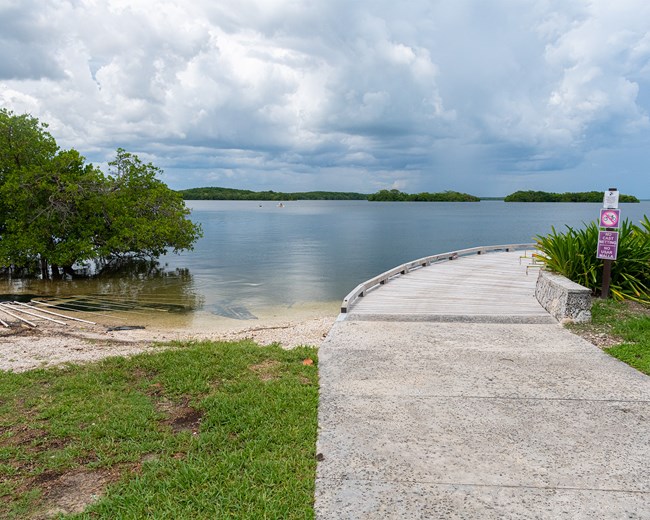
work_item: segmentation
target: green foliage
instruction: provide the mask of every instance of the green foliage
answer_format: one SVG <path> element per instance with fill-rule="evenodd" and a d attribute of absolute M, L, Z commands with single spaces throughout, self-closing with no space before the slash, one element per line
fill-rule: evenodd
<path fill-rule="evenodd" d="M 383 202 L 388 201 L 406 201 L 408 196 L 407 194 L 403 193 L 396 189 L 390 190 L 381 190 L 374 194 L 368 196 L 368 201 L 379 201 Z"/>
<path fill-rule="evenodd" d="M 40 268 L 42 276 L 48 276 L 50 265 L 53 275 L 58 275 L 60 266 L 70 274 L 74 264 L 97 258 L 107 259 L 128 256 L 154 258 L 169 249 L 176 251 L 190 248 L 200 235 L 200 228 L 187 219 L 189 212 L 180 196 L 155 177 L 162 171 L 151 164 L 144 164 L 134 155 L 120 148 L 107 176 L 91 165 L 75 150 L 59 150 L 53 138 L 37 120 L 27 115 L 17 116 L 5 110 L 0 111 L 0 267 Z"/>
<path fill-rule="evenodd" d="M 390 190 L 381 190 L 374 194 L 368 196 L 368 201 L 391 201 L 428 202 L 479 202 L 480 198 L 469 194 L 452 191 L 447 191 L 439 193 L 432 193 L 424 192 L 416 194 L 409 194 L 403 193 L 395 189 Z"/>
<path fill-rule="evenodd" d="M 13 171 L 42 166 L 48 163 L 56 153 L 58 148 L 53 138 L 46 130 L 47 125 L 41 123 L 36 119 L 26 114 L 18 116 L 3 107 L 0 111 L 0 187 L 4 184 L 6 177 Z M 0 198 L 0 237 L 4 231 L 4 225 L 7 213 L 6 203 Z"/>
<path fill-rule="evenodd" d="M 100 205 L 104 179 L 101 172 L 88 165 L 84 166 L 82 157 L 74 150 L 60 152 L 43 166 L 29 166 L 8 171 L 4 184 L 0 186 L 0 200 L 4 201 L 6 211 L 3 234 L 0 243 L 0 265 L 30 266 L 39 258 L 47 259 L 50 264 L 67 266 L 79 261 L 85 261 L 95 256 L 94 239 L 97 232 L 97 221 L 96 208 Z"/>
<path fill-rule="evenodd" d="M 543 256 L 546 268 L 591 289 L 596 293 L 602 285 L 603 260 L 596 258 L 599 228 L 596 222 L 591 222 L 583 229 L 577 230 L 567 226 L 566 233 L 558 233 L 554 227 L 548 236 L 536 236 L 537 246 Z M 650 222 L 645 215 L 640 226 L 634 225 L 627 220 L 623 221 L 619 234 L 619 246 L 617 259 L 612 266 L 612 277 L 610 289 L 613 297 L 619 300 L 627 299 L 643 302 L 650 302 Z"/>
<path fill-rule="evenodd" d="M 0 111 L 0 184 L 4 181 L 5 176 L 12 171 L 21 169 L 25 167 L 43 167 L 52 159 L 58 150 L 55 140 L 47 131 L 47 125 L 40 122 L 35 118 L 27 114 L 17 115 L 3 107 Z"/>
<path fill-rule="evenodd" d="M 126 358 L 111 358 L 99 363 L 17 374 L 0 372 L 0 518 L 41 518 L 54 507 L 50 500 L 58 478 L 70 475 L 112 475 L 112 485 L 100 494 L 100 499 L 74 518 L 313 518 L 318 389 L 317 362 L 310 366 L 302 363 L 306 357 L 316 361 L 317 350 L 304 347 L 286 351 L 278 346 L 262 347 L 247 341 L 236 343 L 211 343 L 182 344 L 169 350 Z"/>
<path fill-rule="evenodd" d="M 551 192 L 535 191 L 530 190 L 528 191 L 517 191 L 505 197 L 505 202 L 603 202 L 603 192 L 601 191 L 555 193 Z M 625 203 L 626 202 L 638 203 L 639 199 L 631 195 L 619 194 L 619 202 Z"/>
<path fill-rule="evenodd" d="M 135 255 L 141 257 L 156 257 L 162 254 L 169 248 L 176 252 L 185 249 L 191 249 L 193 244 L 200 237 L 200 228 L 186 218 L 190 211 L 185 206 L 181 195 L 171 190 L 161 181 L 155 177 L 162 171 L 151 163 L 145 164 L 136 156 L 118 148 L 116 159 L 109 163 L 110 167 L 107 186 L 102 203 L 104 209 L 103 232 L 96 239 L 97 252 L 102 256 L 114 256 Z"/>
<path fill-rule="evenodd" d="M 286 193 L 270 191 L 255 192 L 255 191 L 234 189 L 218 187 L 202 187 L 183 190 L 178 191 L 185 200 L 243 200 L 266 201 L 313 200 L 365 200 L 368 196 L 360 193 L 348 192 L 333 192 L 323 191 L 301 192 Z"/>

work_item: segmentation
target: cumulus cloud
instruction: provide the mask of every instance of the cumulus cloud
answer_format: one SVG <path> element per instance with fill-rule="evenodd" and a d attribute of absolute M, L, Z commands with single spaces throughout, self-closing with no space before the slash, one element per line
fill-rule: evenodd
<path fill-rule="evenodd" d="M 386 1 L 237 0 L 181 2 L 177 0 L 62 0 L 55 2 L 0 0 L 0 104 L 19 112 L 27 111 L 47 122 L 61 146 L 77 148 L 94 162 L 105 162 L 119 145 L 162 165 L 173 188 L 213 184 L 256 189 L 331 189 L 369 191 L 396 185 L 408 191 L 459 189 L 475 192 L 505 191 L 533 178 L 537 189 L 563 178 L 567 190 L 599 175 L 589 157 L 602 150 L 625 157 L 629 147 L 647 141 L 650 76 L 650 7 L 640 0 L 563 2 L 559 0 L 515 0 L 395 3 Z M 629 181 L 641 183 L 641 168 L 627 168 Z"/>

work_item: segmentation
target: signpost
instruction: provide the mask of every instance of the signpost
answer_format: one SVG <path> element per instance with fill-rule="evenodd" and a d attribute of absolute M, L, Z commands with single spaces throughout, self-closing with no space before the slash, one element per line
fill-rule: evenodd
<path fill-rule="evenodd" d="M 603 275 L 601 293 L 601 298 L 608 298 L 611 279 L 611 270 L 612 262 L 617 259 L 618 241 L 619 235 L 618 230 L 620 226 L 620 210 L 618 209 L 619 193 L 616 188 L 610 188 L 604 193 L 603 207 L 600 211 L 600 229 L 598 239 L 597 254 L 597 258 L 603 260 Z"/>

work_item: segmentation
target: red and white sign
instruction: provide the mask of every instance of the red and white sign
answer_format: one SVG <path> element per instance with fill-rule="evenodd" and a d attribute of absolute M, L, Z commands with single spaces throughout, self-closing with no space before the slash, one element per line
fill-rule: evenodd
<path fill-rule="evenodd" d="M 618 229 L 620 220 L 620 209 L 600 209 L 600 227 L 607 228 L 613 228 Z"/>

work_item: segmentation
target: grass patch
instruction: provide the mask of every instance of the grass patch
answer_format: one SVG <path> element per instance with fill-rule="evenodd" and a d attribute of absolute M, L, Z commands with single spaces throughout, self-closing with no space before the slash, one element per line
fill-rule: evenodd
<path fill-rule="evenodd" d="M 595 300 L 592 309 L 592 322 L 588 324 L 573 325 L 571 329 L 595 343 L 605 347 L 606 352 L 650 376 L 650 305 L 631 302 L 622 302 L 610 300 Z"/>
<path fill-rule="evenodd" d="M 313 518 L 318 389 L 317 364 L 302 364 L 306 358 L 316 361 L 316 349 L 304 347 L 286 351 L 278 346 L 260 347 L 249 341 L 234 343 L 185 343 L 174 349 L 126 358 L 110 358 L 98 363 L 22 373 L 0 373 L 0 518 L 43 518 L 157 518 Z"/>

